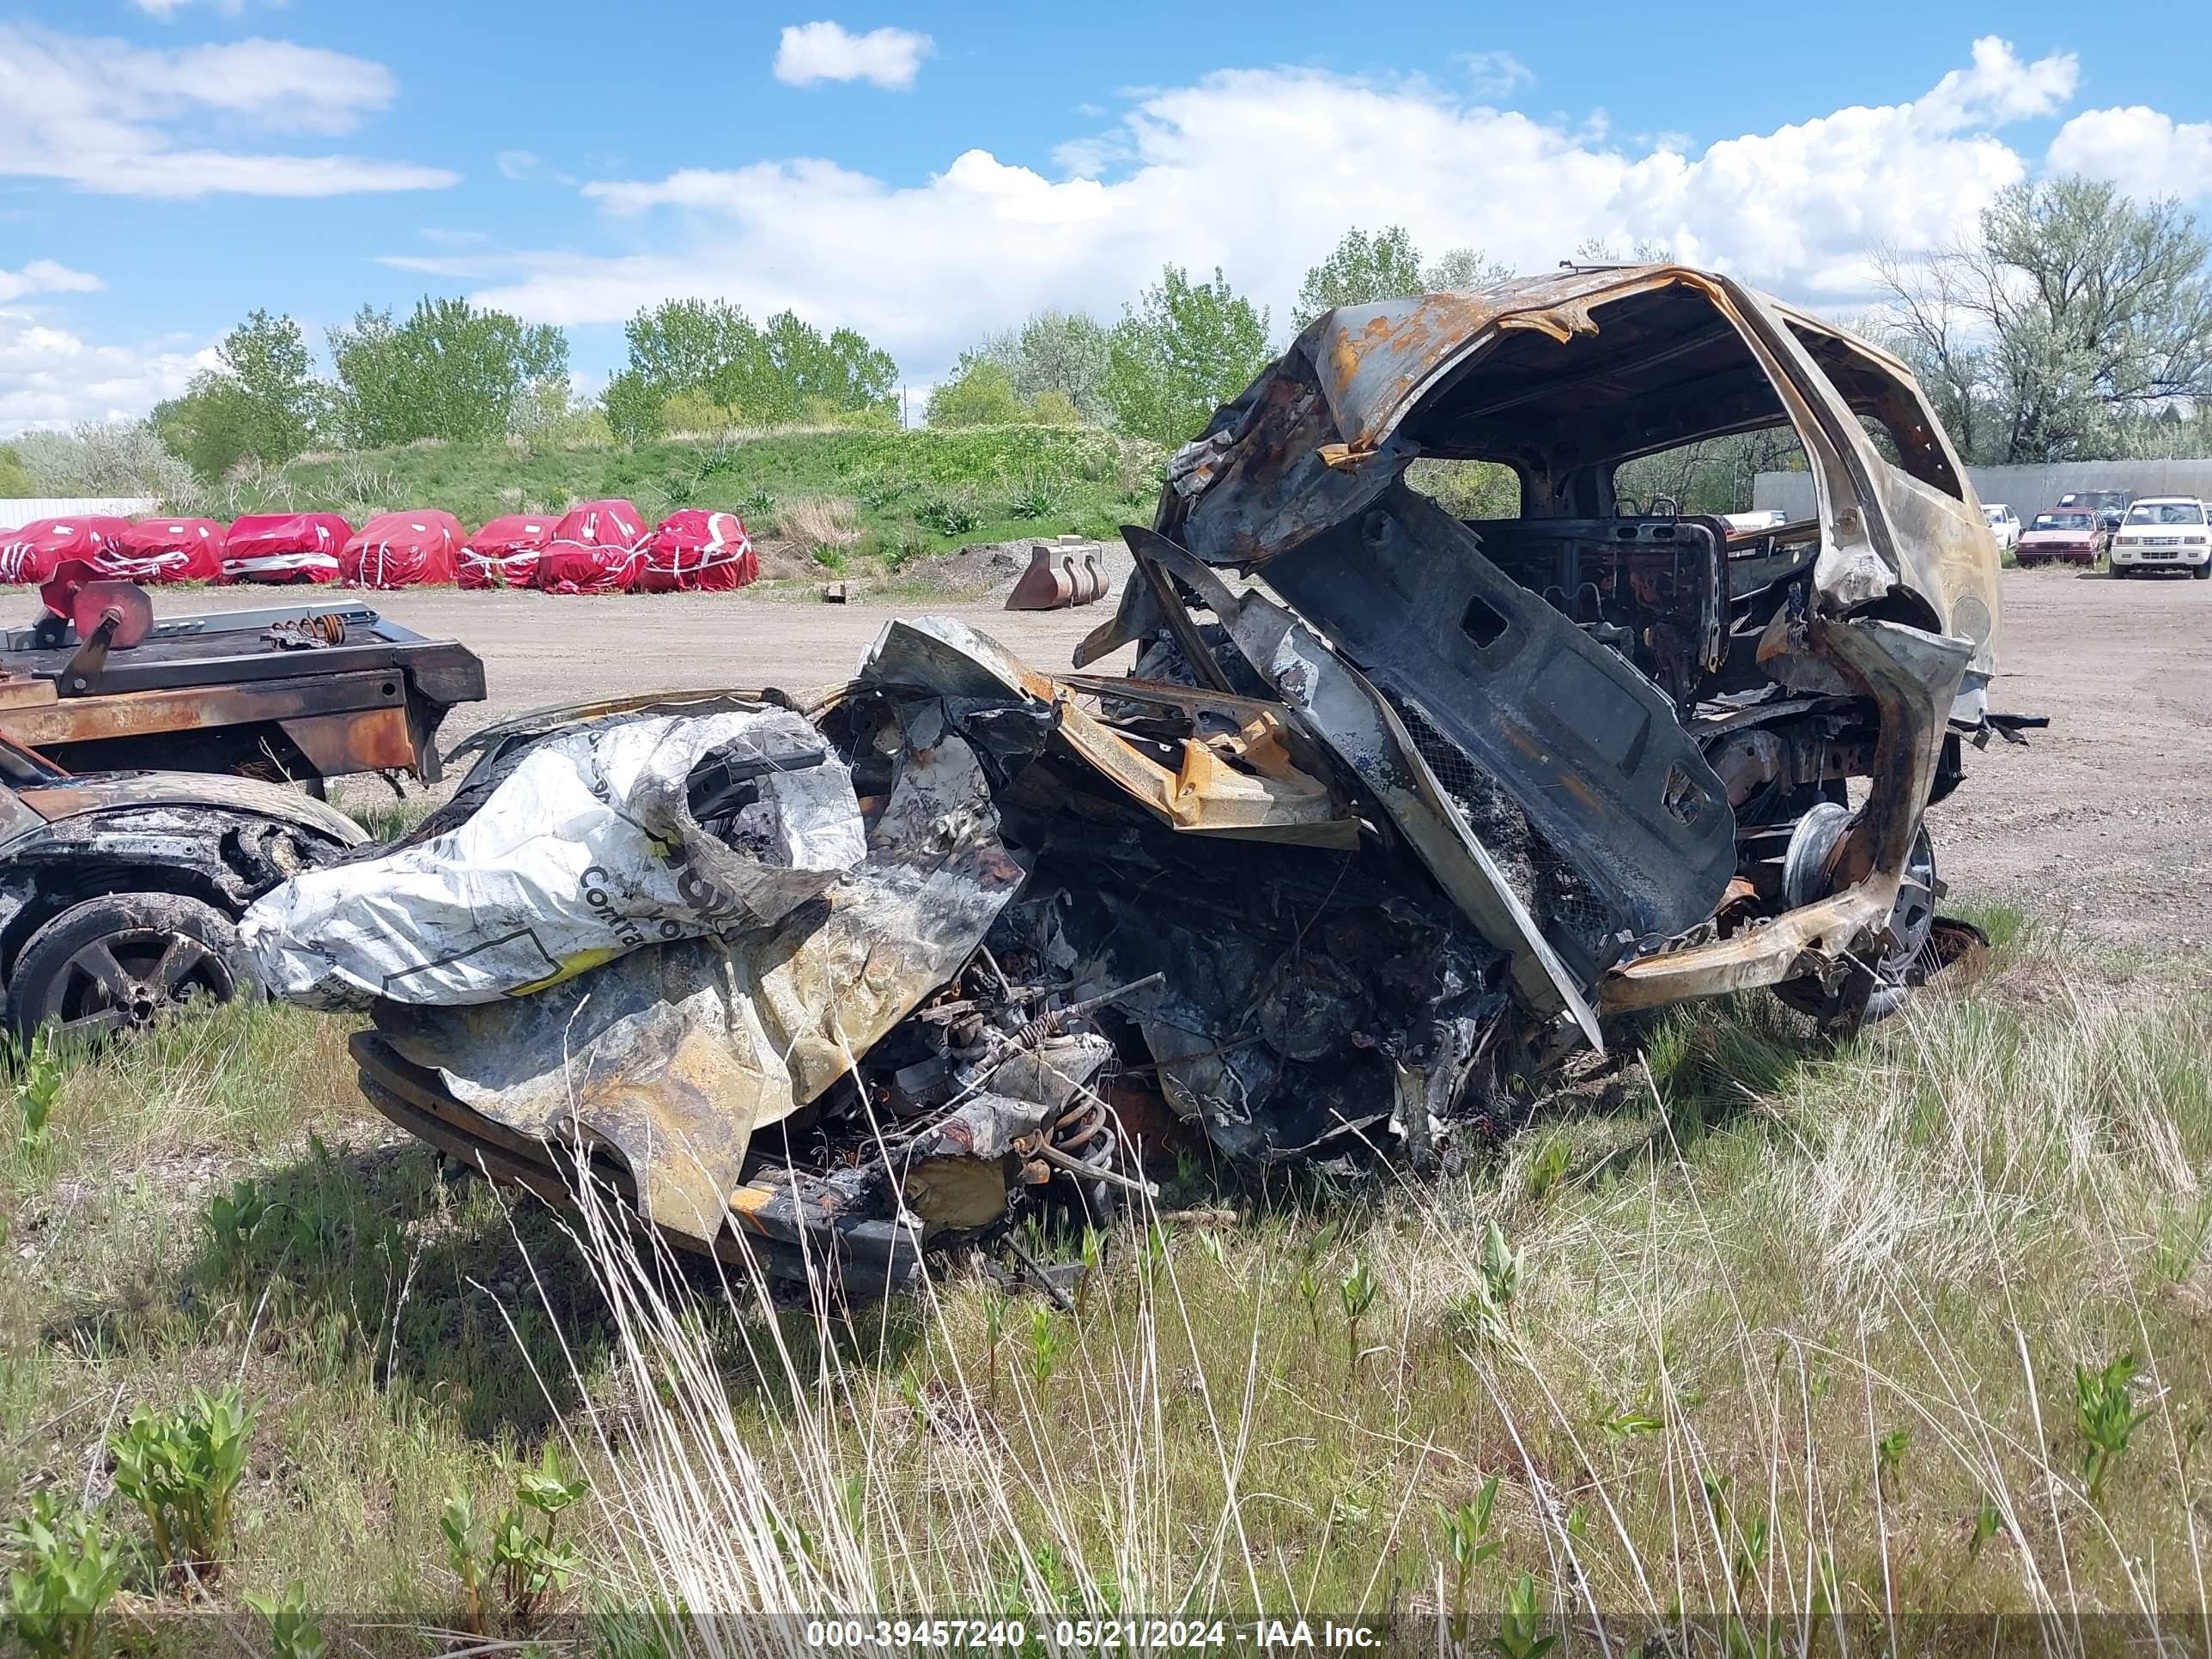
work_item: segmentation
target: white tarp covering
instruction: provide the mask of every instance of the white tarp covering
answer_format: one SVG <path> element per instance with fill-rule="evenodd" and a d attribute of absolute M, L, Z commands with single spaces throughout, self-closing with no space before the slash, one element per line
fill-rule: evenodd
<path fill-rule="evenodd" d="M 240 931 L 259 981 L 276 995 L 326 1007 L 364 1007 L 376 997 L 414 1004 L 478 1004 L 543 989 L 647 944 L 768 927 L 822 892 L 866 855 L 864 828 L 848 771 L 798 714 L 775 709 L 610 721 L 562 732 L 535 744 L 459 826 L 378 858 L 306 873 L 271 890 L 248 910 Z M 703 785 L 716 799 L 700 802 L 707 823 L 693 814 L 694 789 Z"/>

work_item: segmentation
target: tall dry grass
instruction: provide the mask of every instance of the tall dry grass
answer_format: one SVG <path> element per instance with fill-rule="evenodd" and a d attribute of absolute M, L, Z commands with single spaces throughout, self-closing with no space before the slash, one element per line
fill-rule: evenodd
<path fill-rule="evenodd" d="M 1096 1237 L 1069 1314 L 963 1262 L 918 1297 L 854 1313 L 775 1308 L 754 1281 L 642 1255 L 587 1205 L 571 1241 L 532 1204 L 511 1213 L 367 1112 L 352 1087 L 343 1022 L 283 1007 L 227 1007 L 70 1067 L 43 1158 L 0 1135 L 0 1503 L 50 1487 L 128 1526 L 95 1476 L 112 1415 L 237 1377 L 264 1409 L 234 1571 L 255 1590 L 299 1580 L 334 1615 L 448 1626 L 461 1601 L 435 1523 L 455 1486 L 494 1505 L 546 1433 L 567 1436 L 592 1474 L 593 1580 L 562 1605 L 618 1623 L 683 1607 L 658 1638 L 667 1651 L 754 1652 L 806 1645 L 804 1620 L 705 1619 L 730 1612 L 1054 1614 L 1395 1615 L 1403 1641 L 1434 1650 L 1457 1607 L 1470 1649 L 1509 1633 L 1508 1597 L 1571 1651 L 2206 1650 L 2203 1564 L 2212 1312 L 2212 1002 L 2193 963 L 2099 964 L 2051 930 L 2027 930 L 1981 988 L 1933 995 L 1832 1054 L 1769 999 L 1679 1012 L 1640 1032 L 1632 1059 L 1421 1182 L 1304 1169 L 1243 1178 L 1194 1165 L 1170 1179 L 1168 1203 L 1233 1212 L 1230 1224 L 1128 1223 Z M 2121 1361 L 2130 1432 L 2094 1497 L 2081 1390 Z M 248 1247 L 221 1247 L 203 1212 L 240 1177 L 258 1182 L 272 1216 Z M 1444 1522 L 1496 1480 L 1485 1557 L 1460 1593 Z M 1082 1234 L 1027 1229 L 1031 1256 L 1082 1261 Z"/>
<path fill-rule="evenodd" d="M 2212 1152 L 2212 1023 L 2197 988 L 2107 981 L 2029 940 L 1996 984 L 1961 997 L 1928 996 L 1832 1057 L 1811 1052 L 1796 1019 L 1764 999 L 1681 1012 L 1656 1024 L 1635 1061 L 1442 1179 L 1340 1189 L 1294 1173 L 1242 1194 L 1246 1218 L 1227 1232 L 1133 1223 L 1115 1233 L 1068 1315 L 961 1273 L 906 1305 L 855 1316 L 780 1311 L 746 1275 L 687 1279 L 586 1203 L 583 1250 L 613 1315 L 618 1402 L 572 1425 L 601 1469 L 611 1594 L 694 1617 L 662 1632 L 671 1650 L 716 1654 L 805 1646 L 801 1624 L 706 1620 L 708 1613 L 1023 1613 L 1035 1631 L 1054 1615 L 1391 1616 L 1407 1646 L 1510 1638 L 1516 1604 L 1572 1650 L 1765 1651 L 2208 1644 L 2201 1443 L 2211 1416 L 2204 1159 Z M 2141 1419 L 2093 1501 L 2080 1389 L 2126 1356 L 2127 1404 Z M 1459 1585 L 1445 1520 L 1496 1480 L 1486 1556 Z M 1078 1254 L 1069 1236 L 1030 1246 Z"/>
<path fill-rule="evenodd" d="M 776 533 L 808 549 L 841 552 L 857 544 L 862 534 L 858 503 L 848 498 L 834 496 L 803 496 L 779 501 L 773 511 Z"/>

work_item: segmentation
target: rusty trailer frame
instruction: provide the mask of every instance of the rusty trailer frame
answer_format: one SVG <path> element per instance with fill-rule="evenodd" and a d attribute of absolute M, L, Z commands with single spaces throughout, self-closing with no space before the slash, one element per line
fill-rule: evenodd
<path fill-rule="evenodd" d="M 110 653 L 87 672 L 72 629 L 15 629 L 0 638 L 0 734 L 77 771 L 141 768 L 269 774 L 310 783 L 358 773 L 404 773 L 432 783 L 442 775 L 434 736 L 453 706 L 484 697 L 483 663 L 459 643 L 427 639 L 359 602 L 321 606 L 281 606 L 162 618 L 141 646 Z M 334 617 L 338 643 L 283 649 L 269 637 L 273 629 L 305 637 L 303 624 Z"/>

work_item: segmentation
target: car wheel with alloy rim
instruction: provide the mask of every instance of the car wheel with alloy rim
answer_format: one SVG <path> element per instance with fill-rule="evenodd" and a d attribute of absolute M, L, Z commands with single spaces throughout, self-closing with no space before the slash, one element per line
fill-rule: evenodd
<path fill-rule="evenodd" d="M 54 1026 L 64 1038 L 95 1042 L 149 1028 L 199 998 L 223 1003 L 252 988 L 234 922 L 215 907 L 184 895 L 143 892 L 106 895 L 82 901 L 52 918 L 27 941 L 9 978 L 9 1012 L 15 1030 L 27 1039 L 42 1026 Z"/>

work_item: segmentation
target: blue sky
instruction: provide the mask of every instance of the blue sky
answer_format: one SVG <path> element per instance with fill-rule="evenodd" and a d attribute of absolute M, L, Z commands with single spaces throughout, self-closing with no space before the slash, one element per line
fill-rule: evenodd
<path fill-rule="evenodd" d="M 299 316 L 314 338 L 363 302 L 404 307 L 423 292 L 469 294 L 568 327 L 587 384 L 620 363 L 620 319 L 662 296 L 695 291 L 863 328 L 922 386 L 982 330 L 1054 304 L 1110 315 L 1164 260 L 1212 267 L 1285 313 L 1299 275 L 1349 223 L 1405 222 L 1430 252 L 1465 242 L 1526 269 L 1551 264 L 1587 237 L 1655 243 L 1832 309 L 1866 304 L 1868 248 L 1936 246 L 2006 182 L 2058 168 L 2097 172 L 2140 192 L 2212 197 L 2212 8 L 1908 5 L 1553 10 L 1410 3 L 1365 14 L 1338 5 L 836 7 L 428 0 L 18 0 L 0 18 L 0 430 L 135 413 L 179 386 L 228 325 L 257 305 Z"/>

